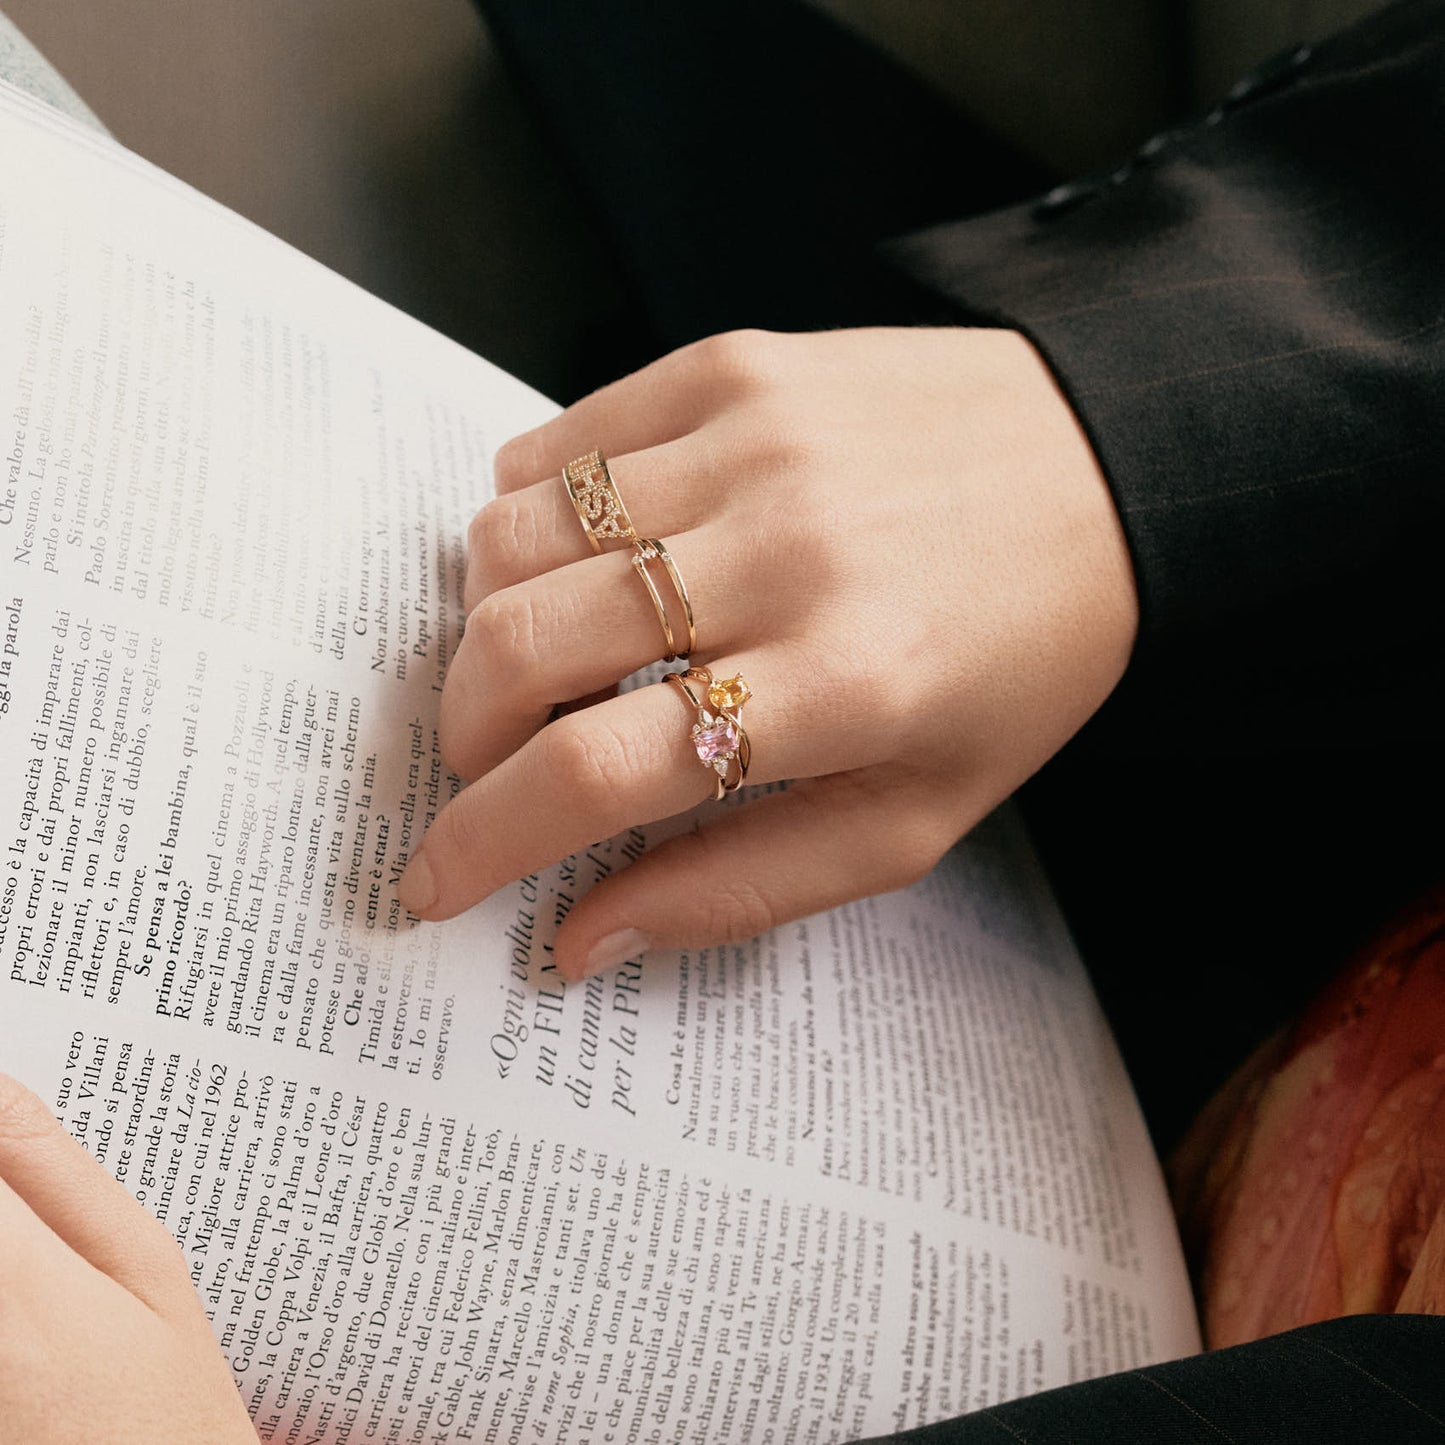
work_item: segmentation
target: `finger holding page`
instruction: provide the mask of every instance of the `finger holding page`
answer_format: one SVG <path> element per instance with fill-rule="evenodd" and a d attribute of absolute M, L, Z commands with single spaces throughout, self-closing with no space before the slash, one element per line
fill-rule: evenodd
<path fill-rule="evenodd" d="M 176 1249 L 154 1220 L 168 1247 L 135 1224 L 144 1211 L 109 1179 L 75 1144 L 80 1160 L 59 1145 L 60 1130 L 39 1101 L 8 1079 L 0 1078 L 0 1109 L 5 1139 L 0 1170 L 0 1437 L 17 1445 L 70 1445 L 81 1440 L 120 1445 L 254 1445 L 257 1436 Z M 119 1247 L 106 1239 L 113 1230 Z"/>

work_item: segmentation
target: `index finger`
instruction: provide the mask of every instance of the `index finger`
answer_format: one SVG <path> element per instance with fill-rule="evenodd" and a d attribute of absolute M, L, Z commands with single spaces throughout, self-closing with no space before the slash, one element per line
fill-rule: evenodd
<path fill-rule="evenodd" d="M 711 794 L 715 783 L 696 763 L 689 769 L 678 768 L 677 726 L 682 716 L 675 697 L 657 696 L 670 690 L 650 687 L 556 719 L 483 777 L 470 784 L 439 813 L 410 862 L 397 890 L 403 905 L 417 917 L 433 920 L 451 918 L 503 886 L 624 829 L 686 810 Z"/>

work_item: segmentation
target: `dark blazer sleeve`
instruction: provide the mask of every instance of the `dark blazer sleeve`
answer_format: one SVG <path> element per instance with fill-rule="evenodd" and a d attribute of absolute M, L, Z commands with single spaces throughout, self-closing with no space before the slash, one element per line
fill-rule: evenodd
<path fill-rule="evenodd" d="M 1215 1353 L 1074 1385 L 889 1438 L 908 1445 L 1297 1445 L 1436 1445 L 1445 1440 L 1445 1319 L 1416 1316 L 1355 1316 Z"/>
<path fill-rule="evenodd" d="M 1018 327 L 1039 347 L 1087 431 L 1112 487 L 1134 557 L 1143 625 L 1129 688 L 1147 699 L 1156 731 L 1219 742 L 1363 743 L 1401 735 L 1440 738 L 1438 702 L 1445 610 L 1440 585 L 1445 466 L 1445 3 L 1416 0 L 1393 6 L 1312 51 L 1302 47 L 1264 67 L 1203 122 L 1156 138 L 1112 174 L 1061 187 L 1041 201 L 914 235 L 891 247 L 896 263 L 965 318 Z"/>
<path fill-rule="evenodd" d="M 1247 79 L 1204 121 L 1155 139 L 1115 172 L 1061 187 L 1041 201 L 913 235 L 891 246 L 893 261 L 962 319 L 1019 328 L 1037 345 L 1088 433 L 1111 486 L 1131 548 L 1141 600 L 1141 640 L 1125 684 L 1098 721 L 1127 747 L 1382 748 L 1407 740 L 1411 752 L 1441 758 L 1445 600 L 1445 2 L 1410 0 L 1319 46 L 1290 51 Z M 918 1445 L 1268 1444 L 1445 1440 L 1445 1320 L 1377 1315 L 1337 1321 L 1225 1351 L 1067 1388 L 896 1438 Z"/>

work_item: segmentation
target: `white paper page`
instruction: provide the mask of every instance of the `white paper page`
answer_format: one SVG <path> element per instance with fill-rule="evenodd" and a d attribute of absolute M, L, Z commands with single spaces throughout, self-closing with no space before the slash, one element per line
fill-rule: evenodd
<path fill-rule="evenodd" d="M 395 902 L 394 881 L 429 815 L 455 788 L 435 753 L 437 689 L 458 640 L 465 523 L 486 495 L 494 444 L 551 413 L 536 394 L 108 145 L 7 97 L 0 120 L 0 748 L 0 1062 L 51 1100 L 73 1130 L 178 1236 L 265 1439 L 845 1440 L 1199 1346 L 1166 1200 L 1123 1072 L 1023 839 L 1002 819 L 918 889 L 795 925 L 744 947 L 648 961 L 566 991 L 550 972 L 549 937 L 579 892 L 647 844 L 642 832 L 612 840 L 440 927 L 408 924 Z"/>

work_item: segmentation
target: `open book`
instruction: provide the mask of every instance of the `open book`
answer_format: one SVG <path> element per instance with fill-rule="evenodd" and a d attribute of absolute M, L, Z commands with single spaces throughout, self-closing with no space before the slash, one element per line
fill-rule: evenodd
<path fill-rule="evenodd" d="M 0 102 L 0 1065 L 38 1090 L 98 1158 L 176 1234 L 263 1439 L 279 1441 L 840 1442 L 963 1412 L 1029 1391 L 1198 1349 L 1193 1307 L 1161 1177 L 1114 1045 L 1025 836 L 1007 812 L 989 821 L 920 886 L 789 926 L 745 945 L 663 958 L 564 989 L 550 964 L 549 938 L 581 892 L 649 844 L 635 831 L 519 883 L 444 926 L 410 922 L 393 891 L 408 853 L 454 787 L 435 745 L 439 690 L 460 636 L 465 524 L 488 494 L 493 446 L 554 409 L 535 393 L 112 145 L 8 90 Z"/>

